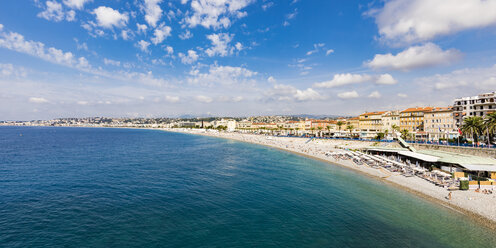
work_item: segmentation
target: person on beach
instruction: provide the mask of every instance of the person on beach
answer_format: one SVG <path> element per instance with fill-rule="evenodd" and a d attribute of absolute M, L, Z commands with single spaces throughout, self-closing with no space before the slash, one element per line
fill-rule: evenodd
<path fill-rule="evenodd" d="M 452 196 L 452 192 L 449 192 L 448 196 L 448 200 L 450 200 L 451 202 Z"/>

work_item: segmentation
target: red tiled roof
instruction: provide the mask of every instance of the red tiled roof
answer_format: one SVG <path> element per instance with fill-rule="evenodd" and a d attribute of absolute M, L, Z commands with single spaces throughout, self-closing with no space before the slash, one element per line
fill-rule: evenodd
<path fill-rule="evenodd" d="M 413 108 L 409 108 L 402 111 L 401 112 L 401 113 L 412 112 L 427 112 L 432 110 L 434 108 L 430 107 L 417 107 Z"/>

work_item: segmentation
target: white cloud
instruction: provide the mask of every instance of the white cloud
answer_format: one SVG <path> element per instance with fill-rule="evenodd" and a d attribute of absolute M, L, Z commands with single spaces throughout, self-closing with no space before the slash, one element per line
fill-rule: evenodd
<path fill-rule="evenodd" d="M 225 28 L 229 27 L 231 25 L 231 21 L 228 17 L 234 17 L 239 18 L 245 15 L 241 10 L 253 2 L 253 0 L 192 0 L 191 3 L 192 15 L 185 17 L 185 22 L 191 27 L 196 27 L 198 24 L 206 28 L 212 28 L 217 29 L 222 27 Z"/>
<path fill-rule="evenodd" d="M 213 46 L 205 51 L 209 57 L 213 56 L 218 55 L 222 57 L 229 55 L 233 53 L 233 48 L 228 45 L 232 41 L 233 35 L 232 35 L 225 33 L 218 33 L 220 34 L 215 34 L 207 35 L 207 39 L 209 39 Z"/>
<path fill-rule="evenodd" d="M 198 95 L 200 96 L 196 96 L 195 99 L 197 101 L 201 103 L 209 103 L 213 102 L 213 99 L 210 97 L 202 95 Z"/>
<path fill-rule="evenodd" d="M 105 58 L 104 59 L 104 64 L 107 65 L 119 66 L 122 64 L 120 63 L 122 62 L 113 60 Z"/>
<path fill-rule="evenodd" d="M 330 55 L 330 54 L 334 53 L 334 50 L 332 49 L 328 49 L 326 52 L 326 56 Z"/>
<path fill-rule="evenodd" d="M 392 75 L 388 74 L 380 74 L 376 80 L 376 84 L 388 85 L 392 85 L 397 83 L 397 80 L 392 77 Z"/>
<path fill-rule="evenodd" d="M 34 103 L 47 103 L 50 102 L 46 99 L 41 97 L 30 97 L 29 100 L 29 102 Z"/>
<path fill-rule="evenodd" d="M 176 96 L 165 96 L 165 101 L 169 102 L 170 103 L 176 103 L 180 101 L 180 98 Z"/>
<path fill-rule="evenodd" d="M 174 52 L 174 51 L 173 47 L 169 46 L 168 45 L 165 49 L 168 55 L 172 55 Z"/>
<path fill-rule="evenodd" d="M 335 74 L 332 80 L 319 83 L 317 83 L 313 86 L 320 88 L 329 88 L 341 86 L 351 84 L 362 83 L 370 81 L 374 78 L 373 77 L 369 75 L 365 74 L 353 74 L 347 73 L 345 74 Z"/>
<path fill-rule="evenodd" d="M 273 76 L 269 76 L 267 80 L 269 83 L 276 83 L 277 81 Z"/>
<path fill-rule="evenodd" d="M 95 9 L 94 9 L 92 13 L 96 16 L 96 18 L 98 25 L 104 28 L 121 27 L 125 26 L 128 22 L 129 18 L 127 13 L 121 13 L 117 10 L 115 10 L 109 7 L 101 6 Z"/>
<path fill-rule="evenodd" d="M 402 93 L 398 93 L 397 96 L 402 98 L 406 98 L 409 96 L 406 94 Z"/>
<path fill-rule="evenodd" d="M 349 99 L 358 98 L 359 96 L 359 94 L 355 91 L 350 91 L 346 92 L 342 92 L 338 94 L 338 97 L 342 99 Z"/>
<path fill-rule="evenodd" d="M 242 67 L 222 66 L 215 64 L 210 66 L 208 72 L 201 73 L 199 69 L 194 69 L 190 71 L 190 78 L 188 78 L 188 83 L 195 84 L 207 85 L 222 84 L 226 85 L 243 83 L 250 82 L 249 79 L 258 74 L 255 72 Z"/>
<path fill-rule="evenodd" d="M 496 88 L 496 64 L 491 67 L 481 68 L 469 68 L 458 70 L 453 71 L 449 73 L 443 74 L 437 74 L 433 76 L 425 77 L 416 80 L 417 82 L 427 86 L 431 86 L 438 90 L 447 90 L 451 89 L 456 90 L 470 89 L 487 90 L 494 91 L 494 88 Z"/>
<path fill-rule="evenodd" d="M 389 74 L 376 75 L 362 74 L 356 74 L 347 73 L 343 74 L 335 74 L 332 80 L 318 83 L 314 83 L 314 87 L 321 88 L 330 88 L 342 86 L 346 85 L 364 83 L 368 82 L 372 82 L 378 84 L 395 84 L 398 82 Z"/>
<path fill-rule="evenodd" d="M 279 84 L 275 84 L 271 90 L 266 93 L 269 98 L 280 101 L 308 101 L 321 100 L 326 99 L 317 92 L 311 88 L 307 88 L 306 90 L 300 90 L 291 85 Z"/>
<path fill-rule="evenodd" d="M 0 24 L 0 31 L 2 31 L 4 26 L 2 25 L 4 24 Z"/>
<path fill-rule="evenodd" d="M 383 68 L 387 69 L 408 71 L 412 69 L 432 66 L 450 63 L 457 60 L 461 57 L 461 53 L 457 49 L 452 49 L 444 51 L 439 47 L 431 42 L 420 46 L 413 46 L 395 55 L 390 53 L 386 54 L 376 54 L 373 60 L 364 63 L 369 67 L 375 69 L 379 69 Z"/>
<path fill-rule="evenodd" d="M 178 55 L 181 60 L 182 63 L 185 64 L 191 64 L 197 61 L 199 57 L 195 50 L 188 50 L 187 55 L 183 54 L 184 53 L 179 53 Z"/>
<path fill-rule="evenodd" d="M 144 52 L 149 52 L 148 48 L 150 44 L 149 42 L 142 40 L 140 40 L 137 45 L 140 50 Z"/>
<path fill-rule="evenodd" d="M 496 1 L 478 0 L 452 0 L 448 1 L 436 0 L 393 0 L 385 2 L 384 7 L 375 13 L 376 21 L 381 37 L 387 40 L 408 43 L 430 40 L 438 36 L 446 35 L 458 32 L 466 29 L 481 28 L 496 24 Z"/>
<path fill-rule="evenodd" d="M 189 31 L 191 30 L 186 30 L 185 32 L 180 34 L 179 37 L 180 39 L 185 40 L 189 39 L 193 37 L 193 34 Z"/>
<path fill-rule="evenodd" d="M 262 9 L 265 11 L 274 5 L 274 3 L 273 2 L 269 2 L 267 3 L 262 5 Z"/>
<path fill-rule="evenodd" d="M 26 41 L 22 35 L 17 33 L 12 32 L 8 33 L 0 32 L 0 47 L 19 52 L 31 55 L 53 63 L 75 68 L 86 69 L 89 67 L 87 60 L 83 57 L 78 58 L 74 56 L 71 52 L 63 52 L 62 50 L 51 47 L 46 49 L 44 44 L 40 42 L 30 41 Z"/>
<path fill-rule="evenodd" d="M 150 26 L 155 27 L 157 23 L 160 19 L 162 16 L 163 11 L 162 10 L 159 5 L 162 1 L 163 0 L 144 0 L 144 6 L 143 6 L 145 13 L 145 19 Z"/>
<path fill-rule="evenodd" d="M 93 0 L 64 0 L 63 3 L 70 8 L 75 9 L 79 9 L 77 10 L 83 9 L 84 5 Z"/>
<path fill-rule="evenodd" d="M 148 27 L 146 26 L 148 25 L 142 24 L 137 23 L 137 25 L 136 23 L 137 27 L 138 33 L 144 33 L 146 32 Z"/>
<path fill-rule="evenodd" d="M 26 70 L 22 67 L 15 67 L 11 64 L 1 64 L 0 62 L 0 77 L 12 77 L 10 76 L 19 77 L 25 77 L 27 73 L 26 74 Z"/>
<path fill-rule="evenodd" d="M 163 23 L 161 25 L 154 30 L 154 36 L 151 40 L 153 43 L 154 44 L 156 45 L 162 42 L 168 37 L 171 35 L 171 27 L 167 26 Z"/>
<path fill-rule="evenodd" d="M 326 45 L 323 43 L 318 43 L 313 45 L 314 47 L 314 49 L 307 52 L 306 55 L 308 56 L 313 54 L 319 52 L 320 49 Z"/>
<path fill-rule="evenodd" d="M 55 1 L 46 1 L 46 3 L 45 10 L 37 14 L 38 17 L 43 18 L 47 20 L 53 20 L 51 21 L 59 22 L 65 19 L 68 21 L 72 21 L 75 20 L 75 12 L 73 11 L 64 12 L 63 8 L 61 4 Z"/>
<path fill-rule="evenodd" d="M 368 98 L 373 98 L 378 99 L 382 97 L 382 95 L 377 91 L 373 91 L 372 93 L 368 95 Z"/>

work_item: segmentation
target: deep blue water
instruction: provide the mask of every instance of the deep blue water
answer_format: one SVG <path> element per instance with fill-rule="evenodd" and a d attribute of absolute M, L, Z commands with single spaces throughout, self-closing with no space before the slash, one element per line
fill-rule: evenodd
<path fill-rule="evenodd" d="M 461 215 L 394 188 L 342 168 L 277 150 L 228 140 L 150 130 L 78 128 L 0 127 L 0 247 L 495 247 L 496 235 Z"/>

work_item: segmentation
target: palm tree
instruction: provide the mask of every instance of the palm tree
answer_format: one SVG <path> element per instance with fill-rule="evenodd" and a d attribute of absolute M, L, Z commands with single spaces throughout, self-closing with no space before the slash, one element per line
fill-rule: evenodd
<path fill-rule="evenodd" d="M 469 117 L 465 119 L 464 119 L 463 123 L 461 127 L 461 131 L 466 135 L 470 134 L 473 140 L 473 144 L 477 143 L 478 136 L 481 132 L 484 123 L 482 118 L 478 116 L 472 116 L 474 117 Z"/>
<path fill-rule="evenodd" d="M 409 131 L 407 129 L 403 129 L 402 131 L 401 129 L 401 138 L 405 140 L 406 140 L 409 135 Z"/>
<path fill-rule="evenodd" d="M 326 126 L 327 132 L 327 133 L 329 136 L 330 138 L 331 136 L 331 126 L 329 125 Z"/>
<path fill-rule="evenodd" d="M 484 121 L 484 126 L 486 130 L 487 134 L 487 137 L 488 145 L 490 145 L 490 140 L 491 140 L 490 136 L 496 131 L 496 113 L 491 113 L 487 115 L 485 120 Z"/>
<path fill-rule="evenodd" d="M 346 129 L 349 130 L 350 134 L 350 137 L 352 137 L 352 132 L 354 128 L 354 126 L 352 125 L 347 125 Z"/>
<path fill-rule="evenodd" d="M 319 130 L 319 137 L 323 136 L 322 135 L 322 131 L 323 127 L 320 126 L 316 128 Z"/>
<path fill-rule="evenodd" d="M 394 131 L 399 131 L 400 129 L 400 127 L 395 124 L 394 124 L 391 126 Z"/>
<path fill-rule="evenodd" d="M 314 135 L 315 127 L 311 127 L 312 135 L 313 136 Z"/>
<path fill-rule="evenodd" d="M 341 130 L 341 128 L 345 123 L 342 121 L 338 121 L 336 125 L 338 126 L 339 134 Z"/>

